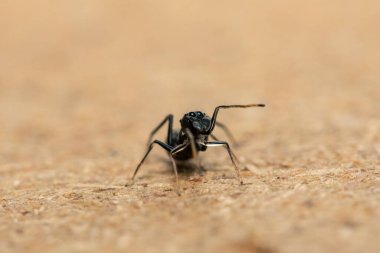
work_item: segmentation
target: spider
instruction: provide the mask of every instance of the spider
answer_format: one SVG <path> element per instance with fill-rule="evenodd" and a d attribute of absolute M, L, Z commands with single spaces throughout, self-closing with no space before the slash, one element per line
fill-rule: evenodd
<path fill-rule="evenodd" d="M 232 151 L 228 142 L 219 140 L 216 136 L 212 134 L 213 130 L 217 126 L 224 130 L 227 136 L 233 140 L 231 133 L 225 125 L 217 121 L 219 109 L 234 108 L 265 107 L 265 104 L 249 104 L 247 105 L 221 105 L 216 107 L 211 118 L 206 114 L 200 111 L 194 111 L 185 114 L 180 121 L 181 129 L 177 130 L 173 130 L 173 122 L 174 116 L 171 114 L 165 117 L 163 121 L 151 132 L 148 141 L 147 150 L 141 161 L 136 168 L 131 179 L 133 182 L 139 170 L 153 148 L 154 145 L 157 144 L 168 152 L 172 165 L 176 179 L 176 186 L 177 194 L 180 195 L 178 174 L 177 163 L 189 160 L 195 158 L 197 161 L 197 168 L 200 169 L 200 165 L 197 153 L 206 151 L 208 147 L 212 147 L 225 146 L 236 172 L 237 178 L 242 185 L 243 183 L 236 161 L 238 160 L 236 156 Z M 158 140 L 152 141 L 155 134 L 163 127 L 166 122 L 168 122 L 167 141 L 165 142 Z M 210 136 L 215 141 L 209 141 Z"/>

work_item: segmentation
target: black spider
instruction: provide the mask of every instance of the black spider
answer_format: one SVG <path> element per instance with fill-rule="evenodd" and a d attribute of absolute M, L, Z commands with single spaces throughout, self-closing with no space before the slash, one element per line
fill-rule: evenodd
<path fill-rule="evenodd" d="M 194 158 L 198 158 L 198 151 L 206 151 L 207 147 L 218 146 L 224 146 L 227 150 L 236 172 L 238 178 L 241 184 L 243 183 L 236 162 L 237 158 L 232 151 L 227 141 L 219 141 L 212 133 L 216 125 L 217 126 L 224 130 L 228 136 L 232 138 L 231 133 L 225 125 L 216 121 L 219 109 L 230 108 L 266 107 L 264 104 L 251 104 L 247 105 L 223 105 L 216 107 L 211 118 L 203 112 L 198 111 L 185 114 L 180 121 L 181 125 L 181 130 L 173 130 L 173 115 L 169 114 L 151 133 L 148 142 L 148 148 L 143 158 L 136 168 L 132 177 L 132 181 L 133 181 L 137 173 L 152 149 L 154 144 L 157 144 L 167 151 L 171 160 L 176 178 L 177 188 L 177 193 L 179 194 L 178 172 L 176 162 L 185 161 Z M 154 135 L 167 121 L 168 123 L 167 143 L 157 140 L 152 141 Z M 216 141 L 208 141 L 209 137 L 213 138 Z M 200 168 L 199 161 L 198 159 L 198 168 Z"/>

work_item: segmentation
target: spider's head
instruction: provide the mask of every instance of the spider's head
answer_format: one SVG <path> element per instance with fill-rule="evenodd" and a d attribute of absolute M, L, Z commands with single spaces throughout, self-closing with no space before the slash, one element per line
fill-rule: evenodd
<path fill-rule="evenodd" d="M 185 130 L 186 128 L 190 129 L 191 132 L 196 135 L 199 134 L 207 134 L 208 130 L 209 130 L 211 125 L 211 121 L 210 117 L 205 114 L 205 113 L 198 111 L 194 112 L 190 112 L 184 115 L 180 121 L 182 129 Z"/>

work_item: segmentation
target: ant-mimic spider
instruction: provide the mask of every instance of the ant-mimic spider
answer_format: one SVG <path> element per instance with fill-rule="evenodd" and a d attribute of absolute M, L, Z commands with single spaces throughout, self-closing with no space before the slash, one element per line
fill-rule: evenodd
<path fill-rule="evenodd" d="M 238 180 L 242 185 L 243 183 L 236 161 L 238 160 L 236 156 L 232 151 L 228 142 L 224 141 L 221 141 L 216 137 L 212 133 L 216 125 L 226 132 L 226 135 L 232 138 L 232 134 L 225 125 L 217 121 L 219 109 L 234 108 L 265 107 L 265 104 L 249 104 L 247 105 L 223 105 L 216 107 L 211 118 L 203 112 L 198 111 L 186 113 L 180 121 L 181 126 L 181 130 L 173 130 L 173 122 L 174 116 L 170 114 L 152 131 L 149 137 L 147 150 L 143 158 L 136 168 L 132 177 L 132 182 L 135 178 L 137 173 L 153 148 L 154 144 L 157 144 L 167 151 L 169 155 L 174 171 L 176 179 L 176 187 L 178 195 L 180 196 L 178 175 L 178 171 L 176 162 L 185 161 L 194 158 L 197 160 L 198 169 L 200 169 L 200 165 L 198 157 L 198 152 L 202 152 L 206 151 L 208 147 L 223 146 L 225 147 L 234 166 Z M 152 142 L 154 136 L 163 126 L 168 121 L 168 126 L 167 139 L 166 143 L 159 140 L 155 140 Z M 208 141 L 210 136 L 215 141 Z"/>

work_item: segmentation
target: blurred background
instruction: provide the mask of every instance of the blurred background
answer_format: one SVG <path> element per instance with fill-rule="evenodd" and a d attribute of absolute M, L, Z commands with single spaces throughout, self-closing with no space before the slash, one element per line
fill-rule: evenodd
<path fill-rule="evenodd" d="M 314 123 L 305 126 L 319 130 L 328 124 L 341 127 L 378 118 L 380 105 L 379 85 L 380 35 L 377 28 L 380 7 L 376 1 L 333 1 L 313 0 L 308 2 L 295 0 L 279 1 L 96 1 L 53 1 L 1 1 L 0 8 L 0 106 L 1 138 L 22 138 L 24 144 L 34 138 L 55 140 L 60 137 L 74 141 L 80 139 L 79 146 L 91 143 L 94 136 L 118 135 L 126 141 L 118 149 L 128 149 L 143 140 L 150 129 L 170 111 L 180 118 L 185 111 L 200 109 L 210 113 L 216 105 L 232 103 L 268 103 L 266 112 L 224 112 L 220 119 L 227 122 L 242 121 L 243 131 L 259 125 L 267 127 L 286 117 L 283 128 L 305 127 L 304 121 L 310 118 Z M 125 138 L 130 126 L 135 140 Z M 56 145 L 66 145 L 57 139 Z"/>
<path fill-rule="evenodd" d="M 220 120 L 228 124 L 242 145 L 240 152 L 251 161 L 250 152 L 256 152 L 259 164 L 287 162 L 292 166 L 306 166 L 347 161 L 354 158 L 373 165 L 379 158 L 380 70 L 380 5 L 378 1 L 324 0 L 299 0 L 269 1 L 245 0 L 225 1 L 155 0 L 101 1 L 97 0 L 65 1 L 16 1 L 2 0 L 0 4 L 0 164 L 3 172 L 2 195 L 21 183 L 14 178 L 16 172 L 24 186 L 27 181 L 32 189 L 36 173 L 44 180 L 58 182 L 57 175 L 68 176 L 61 169 L 70 161 L 75 161 L 71 169 L 73 176 L 77 173 L 103 159 L 117 159 L 113 171 L 118 172 L 105 181 L 122 183 L 141 157 L 149 131 L 170 112 L 176 115 L 175 123 L 186 111 L 201 110 L 211 114 L 215 106 L 222 104 L 266 103 L 267 107 L 263 109 L 224 111 L 220 114 Z M 104 166 L 92 172 L 100 176 L 94 181 L 107 177 Z M 307 156 L 301 163 L 293 162 L 300 156 Z M 319 157 L 313 156 L 315 148 L 319 150 Z M 88 180 L 83 177 L 75 179 L 82 182 Z"/>

